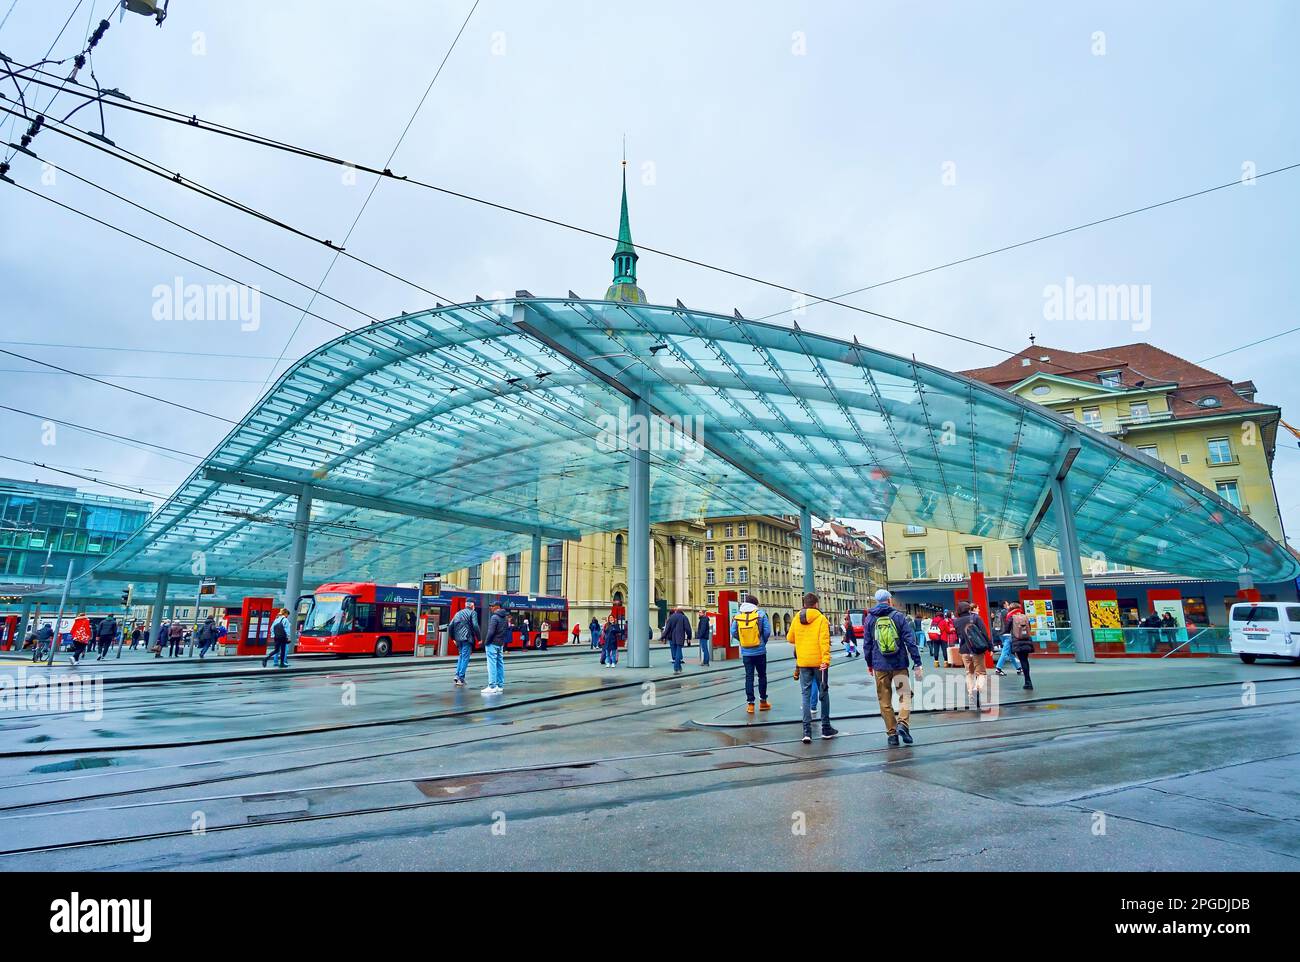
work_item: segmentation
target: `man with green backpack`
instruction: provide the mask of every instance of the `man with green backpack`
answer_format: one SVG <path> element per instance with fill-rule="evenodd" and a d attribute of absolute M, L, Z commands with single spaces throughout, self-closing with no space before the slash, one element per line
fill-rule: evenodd
<path fill-rule="evenodd" d="M 909 746 L 914 742 L 910 732 L 911 687 L 908 677 L 909 657 L 918 682 L 924 677 L 921 658 L 911 622 L 903 613 L 892 607 L 890 593 L 882 588 L 875 594 L 876 606 L 869 611 L 864 631 L 864 653 L 875 678 L 880 711 L 885 724 L 888 746 L 897 747 L 901 740 Z M 900 706 L 896 717 L 893 704 L 895 690 L 899 695 Z"/>

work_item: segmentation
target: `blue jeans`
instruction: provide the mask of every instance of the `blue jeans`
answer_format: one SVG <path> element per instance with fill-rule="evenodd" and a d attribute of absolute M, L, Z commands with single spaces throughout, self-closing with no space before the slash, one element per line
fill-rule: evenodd
<path fill-rule="evenodd" d="M 504 669 L 503 646 L 495 644 L 485 646 L 485 652 L 487 657 L 488 683 L 490 687 L 504 687 Z"/>
<path fill-rule="evenodd" d="M 819 702 L 820 690 L 820 682 L 819 684 L 820 673 L 819 672 L 813 676 L 810 696 L 809 700 L 810 706 Z"/>
<path fill-rule="evenodd" d="M 473 643 L 471 639 L 464 642 L 456 641 L 458 651 L 455 677 L 460 680 L 464 681 L 473 648 Z"/>
<path fill-rule="evenodd" d="M 591 648 L 594 650 L 600 646 L 600 632 L 591 632 Z"/>
<path fill-rule="evenodd" d="M 680 671 L 683 660 L 683 643 L 676 641 L 670 641 L 669 645 L 674 671 Z"/>
<path fill-rule="evenodd" d="M 269 660 L 280 667 L 287 667 L 287 641 L 281 642 L 276 640 L 268 650 L 263 662 L 264 666 L 267 660 Z"/>
<path fill-rule="evenodd" d="M 1012 652 L 1012 641 L 1010 633 L 1002 635 L 1002 647 L 1001 652 L 996 664 L 996 670 L 1001 670 L 1008 659 L 1011 659 L 1017 670 L 1021 670 L 1019 661 Z"/>
<path fill-rule="evenodd" d="M 703 665 L 707 665 L 711 663 L 711 642 L 709 638 L 699 638 L 701 653 L 701 661 Z"/>
<path fill-rule="evenodd" d="M 615 639 L 604 644 L 602 659 L 602 663 L 616 665 L 618 656 L 618 641 Z"/>
<path fill-rule="evenodd" d="M 760 700 L 767 701 L 767 664 L 766 653 L 756 655 L 752 656 L 741 655 L 745 673 L 745 685 L 747 702 L 752 705 L 755 699 L 754 682 L 755 672 L 758 676 L 758 691 Z"/>

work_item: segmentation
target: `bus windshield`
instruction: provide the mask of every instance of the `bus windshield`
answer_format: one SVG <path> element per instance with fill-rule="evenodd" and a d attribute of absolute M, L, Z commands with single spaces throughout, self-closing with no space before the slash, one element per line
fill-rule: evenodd
<path fill-rule="evenodd" d="M 315 603 L 302 629 L 302 633 L 314 635 L 331 635 L 344 633 L 351 620 L 352 596 L 340 593 L 324 593 L 315 595 Z"/>

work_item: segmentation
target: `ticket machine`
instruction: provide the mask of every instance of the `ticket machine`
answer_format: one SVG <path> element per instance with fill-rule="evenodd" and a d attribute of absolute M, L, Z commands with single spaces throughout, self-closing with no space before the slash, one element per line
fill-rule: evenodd
<path fill-rule="evenodd" d="M 236 654 L 265 656 L 270 633 L 270 627 L 276 612 L 275 598 L 244 598 L 238 617 L 238 631 L 234 626 L 234 618 L 228 626 L 228 636 L 236 637 Z"/>

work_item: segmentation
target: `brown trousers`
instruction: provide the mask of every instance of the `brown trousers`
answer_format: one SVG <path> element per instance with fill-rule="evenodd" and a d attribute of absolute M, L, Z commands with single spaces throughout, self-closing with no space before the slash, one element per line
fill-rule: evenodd
<path fill-rule="evenodd" d="M 874 672 L 880 711 L 885 724 L 887 735 L 896 735 L 898 722 L 909 728 L 912 692 L 907 669 L 888 671 L 877 670 Z M 896 717 L 893 705 L 893 695 L 896 690 L 899 694 L 900 707 Z"/>

